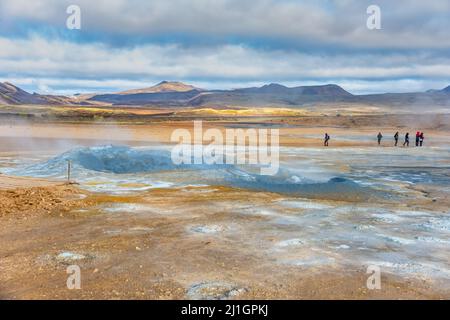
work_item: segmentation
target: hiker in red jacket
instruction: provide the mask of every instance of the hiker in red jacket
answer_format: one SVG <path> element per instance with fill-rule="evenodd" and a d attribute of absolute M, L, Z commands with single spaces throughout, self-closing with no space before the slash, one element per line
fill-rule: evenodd
<path fill-rule="evenodd" d="M 415 143 L 416 147 L 419 146 L 420 134 L 420 133 L 418 130 L 416 133 L 416 138 Z"/>
<path fill-rule="evenodd" d="M 419 143 L 422 148 L 423 145 L 424 138 L 424 134 L 422 131 L 419 136 Z"/>

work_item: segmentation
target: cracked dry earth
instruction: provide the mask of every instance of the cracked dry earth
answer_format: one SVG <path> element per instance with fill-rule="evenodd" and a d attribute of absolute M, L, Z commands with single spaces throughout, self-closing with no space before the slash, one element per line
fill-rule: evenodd
<path fill-rule="evenodd" d="M 266 223 L 273 218 L 266 212 L 280 201 L 290 200 L 277 194 L 261 192 L 256 193 L 233 188 L 191 187 L 172 189 L 156 189 L 130 196 L 113 196 L 87 193 L 74 186 L 55 186 L 1 191 L 2 206 L 10 211 L 0 217 L 0 298 L 5 299 L 304 299 L 314 298 L 325 299 L 342 298 L 346 299 L 401 298 L 446 298 L 448 293 L 439 291 L 429 281 L 382 275 L 383 290 L 367 290 L 365 268 L 335 264 L 292 265 L 279 262 L 293 257 L 284 248 L 301 246 L 301 241 L 286 241 Z M 81 290 L 67 290 L 67 266 L 76 264 L 81 268 Z M 291 226 L 280 227 L 289 233 Z M 299 251 L 300 256 L 309 255 Z"/>

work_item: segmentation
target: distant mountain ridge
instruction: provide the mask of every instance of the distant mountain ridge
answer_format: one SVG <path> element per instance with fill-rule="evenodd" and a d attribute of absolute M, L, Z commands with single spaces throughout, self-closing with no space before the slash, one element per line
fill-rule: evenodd
<path fill-rule="evenodd" d="M 7 104 L 31 104 L 44 103 L 45 99 L 40 98 L 40 96 L 29 93 L 19 88 L 8 82 L 3 82 L 5 83 L 0 83 L 0 103 Z"/>
<path fill-rule="evenodd" d="M 197 90 L 190 90 L 192 91 L 180 92 L 174 91 L 166 92 L 144 93 L 122 94 L 124 93 L 114 94 L 108 94 L 96 95 L 87 100 L 89 102 L 98 102 L 109 103 L 117 105 L 156 105 L 179 106 L 187 104 L 192 99 L 198 96 L 202 92 Z"/>
<path fill-rule="evenodd" d="M 288 87 L 274 83 L 259 87 L 246 88 L 224 91 L 212 91 L 207 94 L 202 94 L 194 98 L 190 101 L 190 105 L 196 106 L 207 105 L 234 105 L 245 106 L 256 105 L 265 106 L 276 105 L 291 106 L 314 102 L 332 102 L 343 101 L 354 96 L 336 84 L 332 84 L 313 86 L 308 86 Z"/>
<path fill-rule="evenodd" d="M 54 105 L 61 104 L 63 105 L 80 104 L 70 98 L 65 96 L 49 95 L 42 95 L 35 93 L 31 94 L 12 84 L 8 82 L 0 83 L 0 104 L 9 105 L 20 105 L 24 104 L 43 105 Z"/>
<path fill-rule="evenodd" d="M 100 104 L 117 105 L 144 105 L 188 107 L 197 106 L 300 106 L 313 103 L 327 103 L 332 102 L 401 105 L 423 104 L 422 105 L 432 104 L 450 107 L 450 86 L 440 90 L 429 90 L 425 92 L 375 94 L 365 95 L 354 95 L 335 84 L 289 87 L 275 83 L 264 85 L 260 87 L 241 88 L 229 90 L 204 90 L 181 82 L 171 81 L 163 81 L 150 87 L 107 94 L 94 94 L 78 95 L 71 97 L 48 95 L 31 94 L 7 82 L 0 84 L 0 104 L 8 104 L 15 105 L 19 104 L 82 105 Z"/>
<path fill-rule="evenodd" d="M 283 94 L 287 94 L 294 93 L 306 95 L 339 95 L 352 96 L 352 94 L 346 91 L 339 86 L 334 84 L 330 84 L 314 86 L 308 86 L 288 87 L 274 83 L 270 83 L 272 84 L 264 85 L 261 87 L 247 88 L 239 89 L 235 89 L 234 91 L 242 93 L 272 94 L 276 94 L 278 93 Z"/>
<path fill-rule="evenodd" d="M 209 104 L 232 104 L 246 105 L 250 103 L 267 104 L 282 104 L 293 105 L 307 101 L 324 99 L 328 101 L 333 101 L 342 100 L 343 97 L 350 97 L 353 95 L 337 85 L 331 84 L 316 86 L 310 86 L 288 87 L 278 84 L 273 83 L 259 87 L 245 88 L 230 90 L 204 90 L 177 82 L 171 82 L 163 81 L 157 85 L 146 89 L 131 90 L 117 93 L 92 96 L 88 101 L 93 101 L 116 104 L 129 105 L 154 104 L 172 106 L 195 106 Z"/>
<path fill-rule="evenodd" d="M 191 85 L 185 84 L 181 82 L 173 81 L 163 81 L 157 84 L 157 85 L 146 88 L 129 90 L 120 92 L 117 94 L 132 94 L 149 93 L 172 92 L 185 92 L 193 90 L 204 91 Z"/>

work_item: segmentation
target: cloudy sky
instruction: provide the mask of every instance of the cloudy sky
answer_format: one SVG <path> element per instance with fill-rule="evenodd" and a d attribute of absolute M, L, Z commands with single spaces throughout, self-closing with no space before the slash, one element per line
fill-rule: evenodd
<path fill-rule="evenodd" d="M 335 83 L 354 93 L 423 91 L 429 89 L 440 89 L 450 84 L 450 0 L 303 0 L 32 0 L 0 0 L 0 81 L 9 81 L 31 91 L 42 93 L 108 92 L 149 86 L 163 80 L 175 80 L 187 82 L 208 89 L 241 87 L 276 82 L 290 86 L 314 84 Z M 376 3 L 381 9 L 381 30 L 369 30 L 366 25 L 367 7 Z M 70 30 L 66 27 L 67 7 L 74 4 L 81 8 L 81 30 Z"/>

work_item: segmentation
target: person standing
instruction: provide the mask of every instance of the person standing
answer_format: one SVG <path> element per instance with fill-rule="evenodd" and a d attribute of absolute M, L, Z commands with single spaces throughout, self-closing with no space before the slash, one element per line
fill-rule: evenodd
<path fill-rule="evenodd" d="M 399 133 L 398 131 L 397 131 L 394 136 L 395 144 L 396 147 L 398 145 Z"/>
<path fill-rule="evenodd" d="M 405 140 L 403 144 L 404 147 L 406 145 L 408 148 L 409 144 L 409 133 L 406 133 L 405 136 Z"/>
<path fill-rule="evenodd" d="M 424 134 L 425 133 L 421 132 L 419 138 L 419 142 L 421 148 L 423 145 L 424 138 Z"/>
<path fill-rule="evenodd" d="M 377 136 L 378 144 L 379 146 L 381 144 L 381 140 L 383 136 L 380 131 Z"/>
<path fill-rule="evenodd" d="M 325 133 L 324 142 L 324 146 L 328 146 L 328 143 L 330 139 L 330 135 L 329 137 L 328 133 Z"/>
<path fill-rule="evenodd" d="M 415 143 L 416 147 L 419 146 L 420 134 L 420 133 L 418 130 L 416 133 L 416 138 Z"/>

